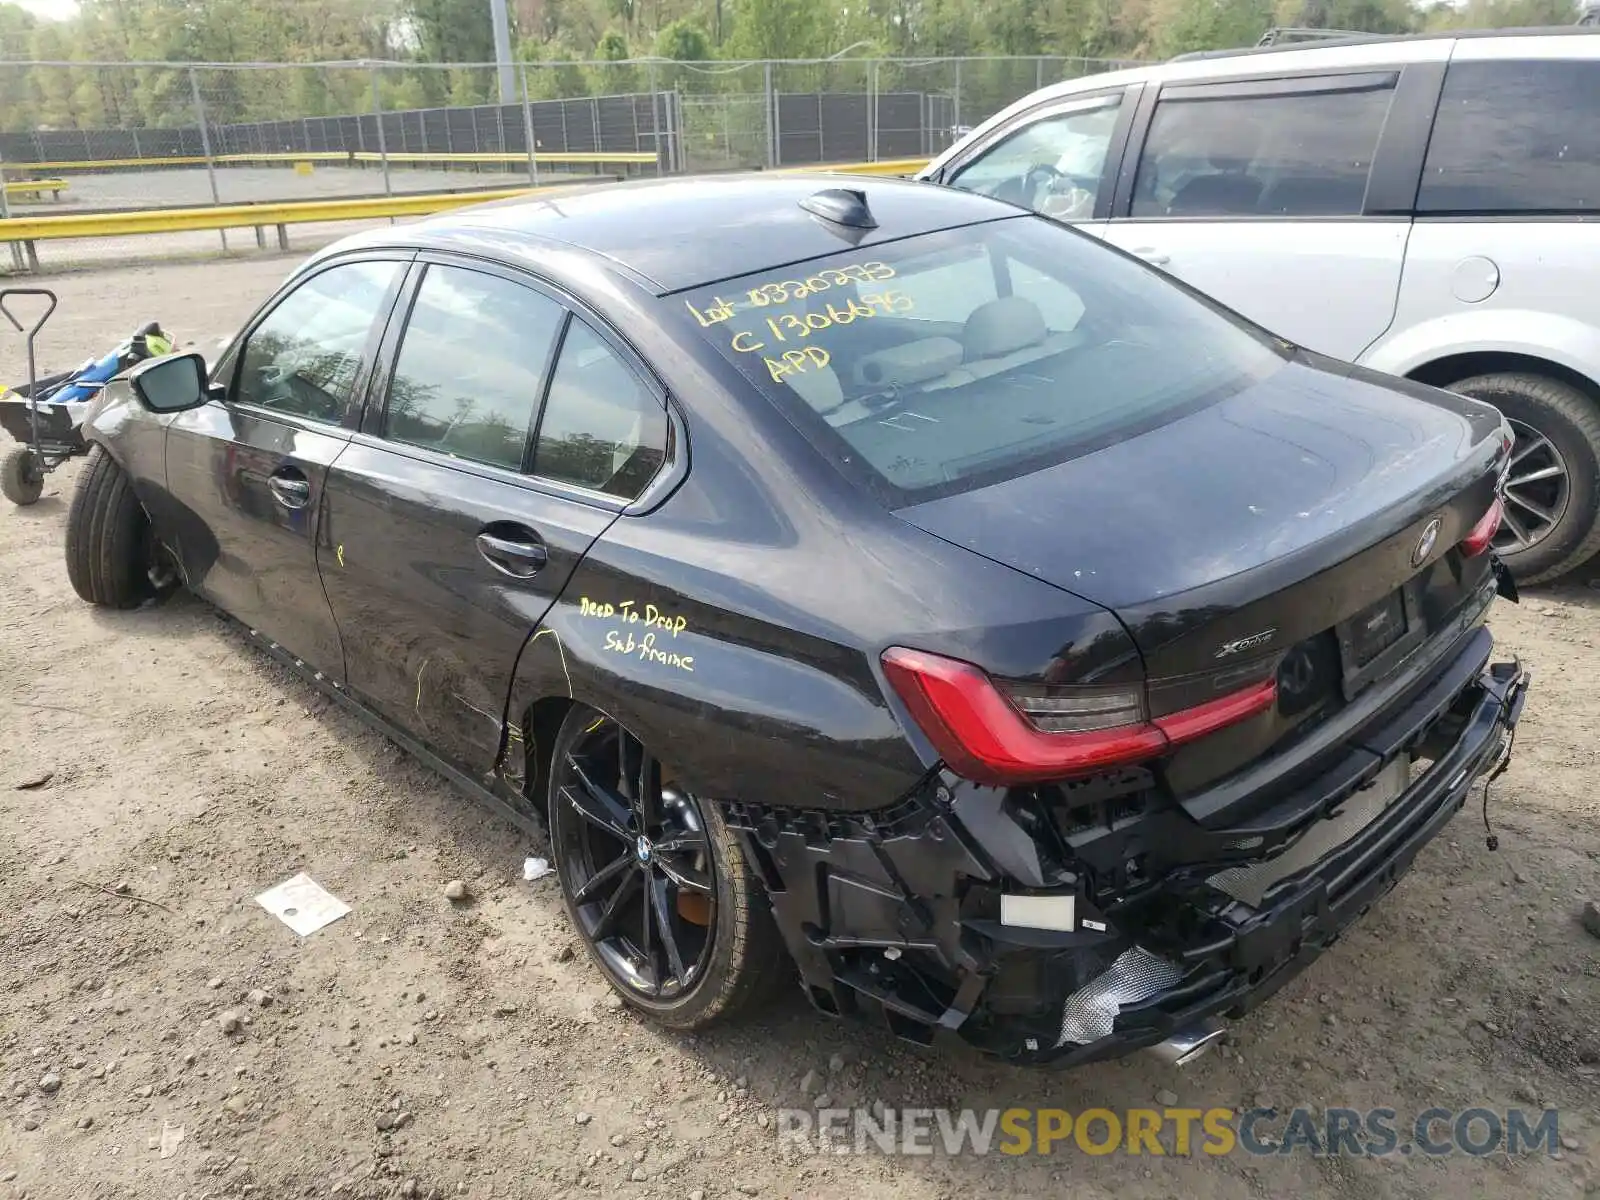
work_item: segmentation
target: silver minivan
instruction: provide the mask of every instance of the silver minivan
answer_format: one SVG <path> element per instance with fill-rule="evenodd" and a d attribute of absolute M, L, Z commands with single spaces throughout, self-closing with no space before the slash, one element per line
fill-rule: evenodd
<path fill-rule="evenodd" d="M 1600 28 L 1547 29 L 1412 37 L 1357 37 L 1188 56 L 1165 63 L 1074 80 L 1041 90 L 988 119 L 918 174 L 921 179 L 990 194 L 1069 222 L 1159 267 L 1309 350 L 1485 399 L 1502 409 L 1518 438 L 1498 550 L 1520 581 L 1537 583 L 1564 573 L 1600 551 Z"/>

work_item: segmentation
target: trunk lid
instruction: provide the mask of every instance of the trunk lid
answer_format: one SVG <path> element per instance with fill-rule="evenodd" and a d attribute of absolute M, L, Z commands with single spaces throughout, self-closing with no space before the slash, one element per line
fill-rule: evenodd
<path fill-rule="evenodd" d="M 1179 754 L 1168 766 L 1168 782 L 1181 796 L 1253 760 L 1319 714 L 1343 703 L 1406 652 L 1441 631 L 1488 571 L 1488 556 L 1466 561 L 1455 548 L 1493 503 L 1503 420 L 1492 407 L 1344 364 L 1308 356 L 1228 399 L 1093 453 L 1021 477 L 900 510 L 898 516 L 923 530 L 1110 608 L 1125 623 L 1144 660 L 1156 712 L 1213 699 L 1265 664 L 1294 667 L 1287 687 L 1281 674 L 1278 708 Z"/>

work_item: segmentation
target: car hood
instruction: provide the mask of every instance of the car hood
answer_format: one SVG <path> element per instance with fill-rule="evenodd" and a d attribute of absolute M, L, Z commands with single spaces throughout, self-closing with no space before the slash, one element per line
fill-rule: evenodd
<path fill-rule="evenodd" d="M 1317 356 L 1301 355 L 1264 380 L 1222 401 L 1103 449 L 1017 478 L 899 510 L 898 516 L 925 531 L 1120 612 L 1157 603 L 1261 566 L 1326 546 L 1329 564 L 1404 527 L 1417 513 L 1445 502 L 1483 462 L 1482 444 L 1499 432 L 1503 418 L 1490 406 Z"/>

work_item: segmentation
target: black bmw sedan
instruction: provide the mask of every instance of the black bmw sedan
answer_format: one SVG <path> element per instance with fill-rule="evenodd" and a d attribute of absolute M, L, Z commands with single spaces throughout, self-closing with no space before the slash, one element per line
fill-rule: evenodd
<path fill-rule="evenodd" d="M 1470 796 L 1506 764 L 1528 677 L 1517 663 L 1494 662 L 1485 613 L 1506 582 L 1491 552 L 1512 438 L 1494 408 L 1303 352 L 1095 239 L 983 197 L 917 184 L 799 176 L 667 181 L 529 197 L 354 236 L 313 257 L 264 304 L 213 365 L 185 353 L 143 363 L 106 391 L 69 519 L 66 563 L 84 600 L 125 607 L 182 584 L 237 619 L 262 645 L 478 796 L 547 831 L 566 907 L 595 964 L 630 1005 L 677 1029 L 707 1026 L 793 979 L 823 1012 L 867 1014 L 916 1042 L 946 1031 L 1016 1063 L 1078 1063 L 1146 1047 L 1183 1062 L 1318 955 L 1387 890 Z"/>

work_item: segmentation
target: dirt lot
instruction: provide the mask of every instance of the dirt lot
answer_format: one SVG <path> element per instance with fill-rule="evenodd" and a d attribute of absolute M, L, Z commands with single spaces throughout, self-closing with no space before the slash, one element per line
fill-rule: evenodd
<path fill-rule="evenodd" d="M 1512 766 L 1490 807 L 1502 847 L 1488 853 L 1475 801 L 1423 855 L 1412 873 L 1346 939 L 1271 1003 L 1234 1027 L 1228 1048 L 1179 1073 L 1145 1058 L 1066 1074 L 1017 1073 L 964 1053 L 927 1054 L 813 1014 L 797 996 L 753 1025 L 694 1039 L 665 1035 L 615 1009 L 568 933 L 552 881 L 522 882 L 522 858 L 540 848 L 255 653 L 229 625 L 191 599 L 125 615 L 89 611 L 69 591 L 60 548 L 74 470 L 63 471 L 32 510 L 0 509 L 0 1123 L 0 1198 L 363 1196 L 952 1197 L 1600 1196 L 1600 944 L 1576 919 L 1581 898 L 1600 895 L 1600 803 L 1596 803 L 1600 593 L 1575 583 L 1496 610 L 1494 630 L 1537 674 Z M 1092 1157 L 1071 1148 L 1048 1157 L 807 1157 L 776 1150 L 774 1109 L 812 1103 L 801 1082 L 810 1071 L 838 1105 L 1141 1107 L 1169 1089 L 1184 1105 L 1390 1107 L 1406 1118 L 1428 1107 L 1558 1107 L 1563 1151 L 1512 1158 Z M 291 264 L 283 259 L 60 276 L 63 306 L 43 345 L 48 364 L 74 362 L 153 315 L 196 340 L 225 332 Z M 302 941 L 253 902 L 257 892 L 303 870 L 353 906 L 351 915 Z M 442 892 L 459 877 L 476 901 L 452 907 Z M 19 375 L 20 349 L 6 341 L 0 379 Z M 251 1017 L 233 1037 L 218 1025 L 226 1009 Z"/>

